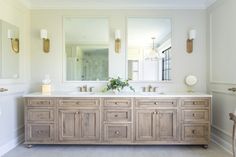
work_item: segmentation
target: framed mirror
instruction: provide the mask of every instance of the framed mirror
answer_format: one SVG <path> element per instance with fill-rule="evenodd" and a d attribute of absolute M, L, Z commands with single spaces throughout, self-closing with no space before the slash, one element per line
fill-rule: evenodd
<path fill-rule="evenodd" d="M 66 81 L 103 81 L 108 80 L 108 68 L 109 62 L 108 64 L 109 52 L 109 22 L 107 18 L 92 18 L 70 17 L 65 17 L 64 20 L 65 45 L 66 75 Z"/>
<path fill-rule="evenodd" d="M 171 52 L 171 39 L 172 27 L 170 18 L 149 18 L 129 17 L 127 23 L 127 37 L 128 35 L 127 42 L 127 73 L 128 79 L 135 81 L 152 81 L 156 82 L 163 81 L 171 81 L 171 61 L 172 57 Z"/>
<path fill-rule="evenodd" d="M 1 20 L 0 21 L 0 79 L 15 79 L 19 78 L 19 64 L 20 60 L 19 51 L 19 28 L 16 26 Z"/>

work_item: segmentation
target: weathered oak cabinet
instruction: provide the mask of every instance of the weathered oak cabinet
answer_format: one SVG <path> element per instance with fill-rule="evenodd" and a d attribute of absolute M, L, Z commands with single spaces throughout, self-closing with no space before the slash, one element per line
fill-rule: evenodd
<path fill-rule="evenodd" d="M 199 97 L 162 97 L 102 97 L 62 97 L 58 96 L 50 97 L 37 97 L 27 96 L 25 99 L 25 144 L 31 145 L 34 144 L 181 144 L 202 145 L 206 146 L 209 144 L 210 132 L 211 100 L 211 96 Z"/>

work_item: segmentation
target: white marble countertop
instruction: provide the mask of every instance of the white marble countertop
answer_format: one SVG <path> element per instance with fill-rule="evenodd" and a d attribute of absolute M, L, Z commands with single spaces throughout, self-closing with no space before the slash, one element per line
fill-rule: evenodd
<path fill-rule="evenodd" d="M 73 91 L 75 92 L 66 91 L 68 92 L 54 92 L 46 94 L 44 94 L 40 92 L 27 94 L 22 97 L 212 97 L 212 95 L 206 93 L 194 92 L 167 92 L 163 93 L 151 92 L 122 92 L 117 94 L 110 92 L 104 92 L 106 93 L 98 92 L 79 92 Z"/>

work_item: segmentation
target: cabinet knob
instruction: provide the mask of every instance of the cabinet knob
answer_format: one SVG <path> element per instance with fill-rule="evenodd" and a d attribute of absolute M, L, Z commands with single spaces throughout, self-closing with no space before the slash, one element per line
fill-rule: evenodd
<path fill-rule="evenodd" d="M 193 113 L 192 116 L 195 117 L 195 113 Z"/>
<path fill-rule="evenodd" d="M 196 105 L 196 102 L 194 100 L 193 105 Z"/>
<path fill-rule="evenodd" d="M 196 130 L 192 130 L 192 134 L 195 134 L 196 132 Z"/>
<path fill-rule="evenodd" d="M 154 102 L 155 105 L 158 105 L 158 102 Z"/>
<path fill-rule="evenodd" d="M 115 131 L 115 134 L 118 135 L 121 133 L 119 131 Z"/>
<path fill-rule="evenodd" d="M 115 102 L 115 106 L 116 105 L 119 103 Z"/>

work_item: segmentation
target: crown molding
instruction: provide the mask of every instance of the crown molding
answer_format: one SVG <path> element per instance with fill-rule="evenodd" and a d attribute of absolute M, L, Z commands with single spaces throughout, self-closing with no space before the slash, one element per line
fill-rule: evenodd
<path fill-rule="evenodd" d="M 146 6 L 133 6 L 129 5 L 123 6 L 88 6 L 82 5 L 84 6 L 74 6 L 76 5 L 71 6 L 67 5 L 69 6 L 43 6 L 39 7 L 33 6 L 30 8 L 33 10 L 66 10 L 73 9 L 90 10 L 114 10 L 112 9 L 121 10 L 133 10 L 137 9 L 146 10 L 150 9 L 153 10 L 203 10 L 207 9 L 207 7 L 202 5 L 203 6 L 173 6 L 175 5 L 169 6 L 162 6 L 158 5 Z"/>
<path fill-rule="evenodd" d="M 60 4 L 58 3 L 51 3 L 38 5 L 30 2 L 32 1 L 30 0 L 16 0 L 19 2 L 29 9 L 34 10 L 56 10 L 63 9 L 67 10 L 72 9 L 82 9 L 86 10 L 91 9 L 96 10 L 96 9 L 100 10 L 105 9 L 107 10 L 112 9 L 138 9 L 143 9 L 143 10 L 147 9 L 151 9 L 155 10 L 159 9 L 164 10 L 204 10 L 208 8 L 210 6 L 218 0 L 207 0 L 206 3 L 195 5 L 197 4 L 185 4 L 187 5 L 179 4 L 148 4 L 144 5 L 143 3 L 129 4 L 123 4 L 121 3 L 117 5 L 118 4 L 96 3 L 92 3 L 92 4 L 87 2 L 79 3 L 80 2 L 72 3 L 68 3 L 65 1 L 66 2 Z"/>

